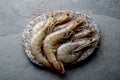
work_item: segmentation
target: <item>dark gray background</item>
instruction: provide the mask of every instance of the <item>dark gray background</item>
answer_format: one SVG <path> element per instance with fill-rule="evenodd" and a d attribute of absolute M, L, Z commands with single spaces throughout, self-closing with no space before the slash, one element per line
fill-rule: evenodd
<path fill-rule="evenodd" d="M 93 55 L 92 55 L 86 60 L 82 62 L 75 66 L 69 67 L 66 71 L 65 75 L 62 76 L 55 73 L 42 68 L 40 68 L 32 64 L 31 63 L 28 59 L 23 49 L 22 42 L 22 32 L 27 24 L 33 19 L 31 18 L 33 13 L 37 13 L 41 12 L 38 10 L 40 2 L 44 1 L 42 0 L 0 0 L 0 80 L 119 80 L 120 78 L 120 31 L 120 4 L 120 0 L 72 0 L 79 4 L 79 6 L 77 6 L 68 0 L 62 0 L 62 9 L 87 12 L 88 9 L 92 11 L 91 15 L 95 22 L 97 23 L 102 35 L 100 46 L 100 48 L 95 51 Z M 52 8 L 61 9 L 60 6 L 60 0 L 51 0 L 48 5 L 52 7 Z M 28 18 L 22 17 L 21 16 L 17 14 L 19 13 L 23 16 L 28 16 Z"/>

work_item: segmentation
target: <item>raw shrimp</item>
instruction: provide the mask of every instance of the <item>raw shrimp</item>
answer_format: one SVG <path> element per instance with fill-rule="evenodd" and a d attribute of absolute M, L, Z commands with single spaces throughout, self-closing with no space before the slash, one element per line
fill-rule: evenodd
<path fill-rule="evenodd" d="M 57 51 L 56 47 L 57 43 L 61 42 L 59 41 L 66 39 L 64 38 L 68 38 L 71 36 L 68 36 L 72 33 L 70 32 L 73 31 L 76 27 L 77 29 L 77 25 L 78 26 L 84 22 L 85 22 L 85 19 L 83 18 L 79 18 L 74 20 L 70 22 L 72 23 L 67 24 L 65 28 L 50 34 L 45 38 L 43 45 L 44 52 L 50 62 L 51 62 L 58 72 L 63 73 L 64 73 L 64 69 L 63 64 L 56 59 L 56 51 Z"/>
<path fill-rule="evenodd" d="M 66 13 L 66 16 L 65 13 L 57 15 L 55 15 L 51 16 L 53 17 L 48 18 L 48 19 L 42 26 L 41 30 L 38 32 L 37 31 L 37 35 L 36 33 L 31 40 L 30 46 L 31 50 L 31 53 L 40 64 L 44 64 L 46 66 L 50 68 L 52 68 L 51 65 L 46 58 L 47 57 L 44 57 L 42 49 L 42 46 L 44 38 L 50 33 L 49 29 L 52 28 L 57 24 L 63 23 L 64 22 L 68 20 L 72 17 L 71 14 L 72 13 Z"/>
<path fill-rule="evenodd" d="M 66 27 L 68 27 L 65 25 L 67 25 L 72 22 L 70 21 L 66 23 L 61 25 L 56 26 L 53 31 L 57 31 Z M 83 25 L 79 27 L 75 30 L 75 32 L 79 32 L 83 29 L 81 28 L 84 28 L 88 25 L 84 24 Z M 86 18 L 85 17 L 85 19 L 86 19 Z M 80 28 L 80 29 L 79 30 L 79 28 Z"/>
<path fill-rule="evenodd" d="M 56 20 L 56 24 L 60 24 L 70 20 L 71 17 L 72 19 L 72 12 L 67 12 L 69 13 L 60 13 L 55 16 L 57 16 Z M 38 23 L 33 27 L 32 32 L 32 36 L 36 34 L 37 34 L 37 32 L 41 30 L 43 27 L 42 25 L 45 24 L 45 21 L 42 21 Z M 52 14 L 52 16 L 53 16 L 53 15 Z M 64 17 L 63 18 L 63 16 L 64 16 Z M 55 17 L 54 16 L 54 18 L 55 18 Z M 54 22 L 55 22 L 55 21 L 54 20 Z M 56 27 L 55 26 L 55 28 L 56 28 Z"/>
<path fill-rule="evenodd" d="M 65 63 L 73 63 L 77 61 L 83 53 L 82 53 L 81 49 L 85 48 L 86 47 L 90 46 L 90 44 L 100 39 L 97 37 L 93 37 L 89 39 L 83 39 L 76 42 L 72 42 L 66 43 L 60 46 L 57 51 L 57 56 L 58 60 L 59 60 Z"/>
<path fill-rule="evenodd" d="M 76 34 L 75 33 L 75 37 L 74 35 L 75 39 L 79 39 L 89 35 L 95 31 L 95 28 L 93 27 L 89 29 L 85 29 L 80 32 Z"/>

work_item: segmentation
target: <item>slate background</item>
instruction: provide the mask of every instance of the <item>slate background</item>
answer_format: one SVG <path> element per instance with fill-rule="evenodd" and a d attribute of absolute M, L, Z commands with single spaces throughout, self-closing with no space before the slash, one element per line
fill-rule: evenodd
<path fill-rule="evenodd" d="M 119 50 L 120 44 L 120 8 L 120 0 L 73 0 L 80 4 L 78 5 L 80 6 L 76 6 L 72 4 L 69 0 L 62 0 L 63 2 L 62 8 L 67 10 L 71 8 L 72 6 L 71 10 L 78 11 L 87 11 L 89 8 L 92 12 L 91 16 L 98 25 L 100 29 L 102 37 L 101 39 L 100 48 L 95 51 L 93 55 L 92 55 L 86 60 L 80 63 L 76 66 L 69 67 L 66 71 L 65 75 L 59 75 L 55 73 L 42 68 L 40 68 L 32 64 L 28 59 L 25 54 L 22 44 L 22 32 L 27 24 L 33 19 L 31 18 L 25 18 L 21 17 L 16 13 L 18 13 L 24 16 L 31 16 L 32 13 L 40 12 L 37 10 L 39 3 L 43 1 L 44 0 L 0 0 L 0 80 L 119 80 L 120 78 L 120 48 Z M 56 0 L 51 0 L 49 4 L 52 8 L 60 9 L 59 5 L 60 1 Z"/>

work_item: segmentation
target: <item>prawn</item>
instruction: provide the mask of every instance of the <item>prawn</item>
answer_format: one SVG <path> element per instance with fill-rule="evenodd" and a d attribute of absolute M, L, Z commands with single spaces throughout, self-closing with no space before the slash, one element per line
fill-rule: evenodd
<path fill-rule="evenodd" d="M 98 40 L 100 38 L 96 37 L 93 37 L 89 39 L 84 39 L 74 42 L 69 42 L 62 45 L 58 48 L 57 52 L 57 56 L 58 60 L 62 61 L 64 63 L 73 63 L 77 61 L 83 53 L 81 50 L 86 47 L 87 47 L 92 43 Z"/>
<path fill-rule="evenodd" d="M 54 31 L 54 32 L 59 30 L 65 28 L 67 24 L 71 23 L 71 21 L 70 21 L 66 23 L 65 24 L 56 26 L 53 31 Z M 83 25 L 77 28 L 74 32 L 76 33 L 81 32 L 82 29 L 83 31 L 83 28 L 86 28 L 87 24 L 83 24 Z"/>
<path fill-rule="evenodd" d="M 70 22 L 72 23 L 67 24 L 65 28 L 50 34 L 46 37 L 43 43 L 43 49 L 45 54 L 50 62 L 51 63 L 52 63 L 56 70 L 61 73 L 64 73 L 64 70 L 63 63 L 59 62 L 56 57 L 56 51 L 57 51 L 56 47 L 57 43 L 61 42 L 60 41 L 65 39 L 66 37 L 66 39 L 70 37 L 71 31 L 73 31 L 76 27 L 77 29 L 77 25 L 78 26 L 84 22 L 85 22 L 85 19 L 83 18 L 80 18 L 76 19 L 72 21 Z"/>
<path fill-rule="evenodd" d="M 76 34 L 75 34 L 74 38 L 75 36 L 75 39 L 79 39 L 89 35 L 94 32 L 95 32 L 95 28 L 93 27 L 89 29 L 85 29 L 80 32 Z"/>
<path fill-rule="evenodd" d="M 56 20 L 57 23 L 55 24 L 60 24 L 68 21 L 68 19 L 69 21 L 71 17 L 72 19 L 72 12 L 67 12 L 69 13 L 60 13 L 56 15 L 58 16 Z M 36 34 L 37 34 L 37 32 L 41 30 L 43 26 L 41 25 L 45 24 L 45 21 L 40 21 L 42 22 L 39 22 L 33 27 L 32 32 L 32 36 Z M 52 14 L 52 16 L 53 16 L 53 15 Z M 59 15 L 60 15 L 60 16 L 59 17 Z M 64 17 L 63 18 L 63 16 L 64 16 Z M 56 27 L 55 26 L 55 28 L 56 28 Z M 56 30 L 55 29 L 55 31 L 56 31 Z"/>
<path fill-rule="evenodd" d="M 58 24 L 62 23 L 69 20 L 72 16 L 73 15 L 69 15 L 72 13 L 66 13 L 66 16 L 65 13 L 62 14 L 58 15 L 55 15 L 47 19 L 47 20 L 42 26 L 41 30 L 36 33 L 38 34 L 35 34 L 31 40 L 30 44 L 31 52 L 31 53 L 40 64 L 42 64 L 47 67 L 52 68 L 51 64 L 49 62 L 43 54 L 42 47 L 43 41 L 46 36 L 50 33 L 49 29 L 52 27 L 53 27 Z"/>

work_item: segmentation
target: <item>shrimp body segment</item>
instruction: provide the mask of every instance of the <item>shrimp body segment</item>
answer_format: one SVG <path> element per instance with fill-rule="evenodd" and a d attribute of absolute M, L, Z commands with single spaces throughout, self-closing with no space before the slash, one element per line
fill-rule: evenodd
<path fill-rule="evenodd" d="M 32 37 L 40 31 L 42 27 L 43 24 L 44 26 L 45 21 L 42 21 L 38 23 L 33 27 L 32 32 Z"/>

